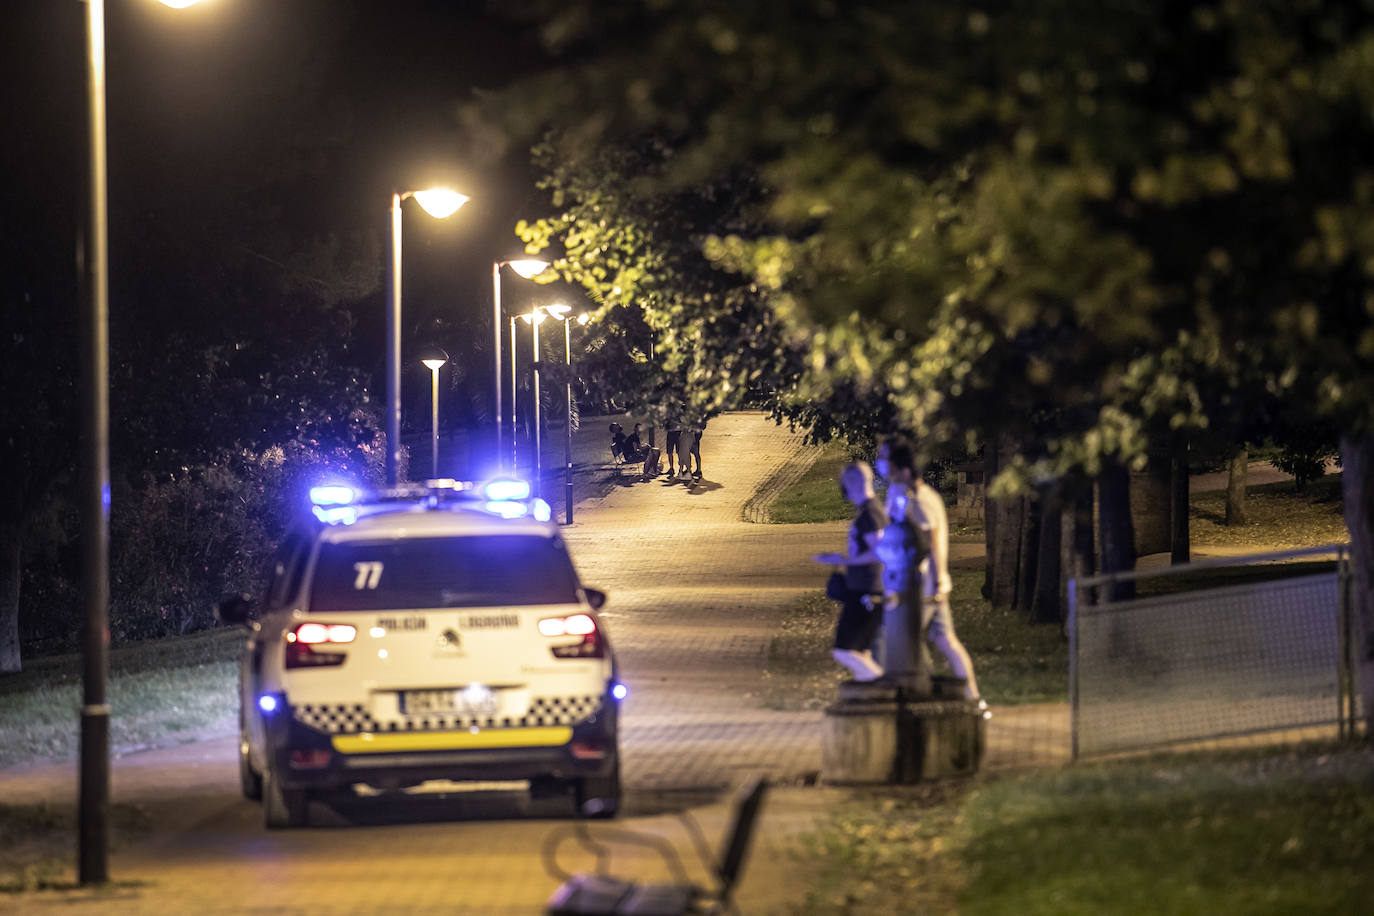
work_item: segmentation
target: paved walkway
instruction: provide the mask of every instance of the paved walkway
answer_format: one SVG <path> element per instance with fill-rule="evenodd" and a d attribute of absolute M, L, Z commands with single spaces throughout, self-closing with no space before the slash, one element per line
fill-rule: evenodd
<path fill-rule="evenodd" d="M 821 713 L 763 709 L 762 668 L 780 618 L 799 596 L 820 587 L 826 574 L 808 556 L 843 545 L 845 523 L 781 526 L 751 524 L 740 517 L 748 499 L 801 448 L 800 438 L 756 413 L 736 413 L 713 419 L 702 447 L 706 479 L 692 487 L 658 481 L 638 482 L 582 503 L 565 535 L 585 582 L 609 592 L 605 616 L 630 691 L 623 710 L 626 813 L 616 827 L 647 833 L 672 843 L 695 881 L 708 883 L 680 815 L 690 812 L 714 847 L 726 823 L 728 792 L 752 774 L 764 774 L 774 783 L 739 898 L 741 913 L 766 913 L 798 897 L 804 884 L 789 853 L 798 836 L 847 793 L 819 786 Z M 102 893 L 83 890 L 0 897 L 0 913 L 57 910 L 67 913 L 537 913 L 558 881 L 547 874 L 538 854 L 544 842 L 569 826 L 560 802 L 530 803 L 523 792 L 491 791 L 367 804 L 341 811 L 313 806 L 311 829 L 273 833 L 262 829 L 260 809 L 238 797 L 233 736 L 178 748 L 132 755 L 115 762 L 114 801 L 141 807 L 158 826 L 156 838 L 113 855 L 111 874 L 127 884 Z M 991 767 L 1056 761 L 1067 757 L 1068 716 L 1062 705 L 998 711 L 989 734 Z M 0 773 L 0 794 L 7 799 L 71 800 L 75 792 L 73 765 Z M 614 871 L 643 877 L 668 877 L 665 865 L 650 849 L 617 846 Z M 569 846 L 566 864 L 587 869 L 592 859 Z"/>

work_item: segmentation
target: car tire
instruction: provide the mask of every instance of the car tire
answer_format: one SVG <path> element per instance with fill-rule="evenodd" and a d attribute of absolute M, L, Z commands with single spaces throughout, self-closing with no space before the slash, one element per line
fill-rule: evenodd
<path fill-rule="evenodd" d="M 246 799 L 253 801 L 260 801 L 263 796 L 263 776 L 253 768 L 246 736 L 241 734 L 239 742 L 239 771 L 241 792 Z"/>
<path fill-rule="evenodd" d="M 622 788 L 618 749 L 614 754 L 609 772 L 606 776 L 584 777 L 575 781 L 575 802 L 578 816 L 599 819 L 610 819 L 617 816 L 621 802 Z"/>
<path fill-rule="evenodd" d="M 296 828 L 306 826 L 308 821 L 308 796 L 305 790 L 284 788 L 270 763 L 263 777 L 262 799 L 265 825 L 268 829 Z"/>

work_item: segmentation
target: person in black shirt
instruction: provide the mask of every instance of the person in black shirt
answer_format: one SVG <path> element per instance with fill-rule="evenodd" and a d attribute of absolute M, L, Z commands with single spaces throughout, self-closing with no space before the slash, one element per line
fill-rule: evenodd
<path fill-rule="evenodd" d="M 845 466 L 840 475 L 841 491 L 858 509 L 850 528 L 847 554 L 827 553 L 813 555 L 816 562 L 845 566 L 845 593 L 837 626 L 832 656 L 842 665 L 849 669 L 856 681 L 871 681 L 883 676 L 882 668 L 872 655 L 870 647 L 881 623 L 881 600 L 871 600 L 882 595 L 882 564 L 875 551 L 889 520 L 875 495 L 872 468 L 863 461 Z"/>

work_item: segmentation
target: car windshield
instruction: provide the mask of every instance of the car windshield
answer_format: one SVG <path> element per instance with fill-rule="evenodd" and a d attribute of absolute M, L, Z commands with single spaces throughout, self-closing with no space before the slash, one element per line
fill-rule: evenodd
<path fill-rule="evenodd" d="M 440 538 L 421 538 L 376 542 L 323 544 L 312 582 L 311 611 L 336 611 L 557 604 L 576 602 L 578 584 L 572 563 L 560 539 L 533 535 L 486 535 Z"/>

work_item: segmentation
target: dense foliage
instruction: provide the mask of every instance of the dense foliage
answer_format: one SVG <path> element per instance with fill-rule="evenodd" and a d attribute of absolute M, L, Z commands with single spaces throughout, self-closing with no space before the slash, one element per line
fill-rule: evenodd
<path fill-rule="evenodd" d="M 549 139 L 540 155 L 560 215 L 548 235 L 574 241 L 612 239 L 627 225 L 624 206 L 597 209 L 597 194 L 664 200 L 746 173 L 756 193 L 706 232 L 636 238 L 644 264 L 684 257 L 669 247 L 686 241 L 749 292 L 750 327 L 768 326 L 799 357 L 802 373 L 782 379 L 777 399 L 803 421 L 860 426 L 888 418 L 916 434 L 927 452 L 955 445 L 991 447 L 996 494 L 1035 493 L 1018 527 L 1035 527 L 1062 493 L 1086 506 L 1085 481 L 1099 481 L 1102 563 L 1115 570 L 1135 561 L 1128 523 L 1122 525 L 1126 467 L 1141 468 L 1153 450 L 1175 454 L 1205 434 L 1259 442 L 1269 417 L 1297 413 L 1339 429 L 1347 485 L 1346 512 L 1364 595 L 1374 582 L 1374 209 L 1374 106 L 1374 4 L 1328 0 L 1193 3 L 1144 0 L 1019 0 L 978 8 L 959 3 L 646 1 L 615 4 L 529 0 L 516 5 L 567 64 L 488 101 L 486 123 L 507 140 Z M 618 176 L 581 166 L 590 150 L 635 149 L 646 135 L 668 144 L 649 168 Z M 577 248 L 574 274 L 617 276 L 620 296 L 639 302 L 653 277 L 615 269 L 603 244 Z M 728 352 L 739 302 L 702 296 L 693 328 Z M 997 547 L 1008 525 L 989 525 L 991 554 L 1053 557 L 1058 543 Z M 1038 592 L 1052 599 L 1056 574 L 1040 561 Z M 1365 681 L 1374 700 L 1373 639 Z M 1076 555 L 1093 552 L 1076 532 Z"/>

